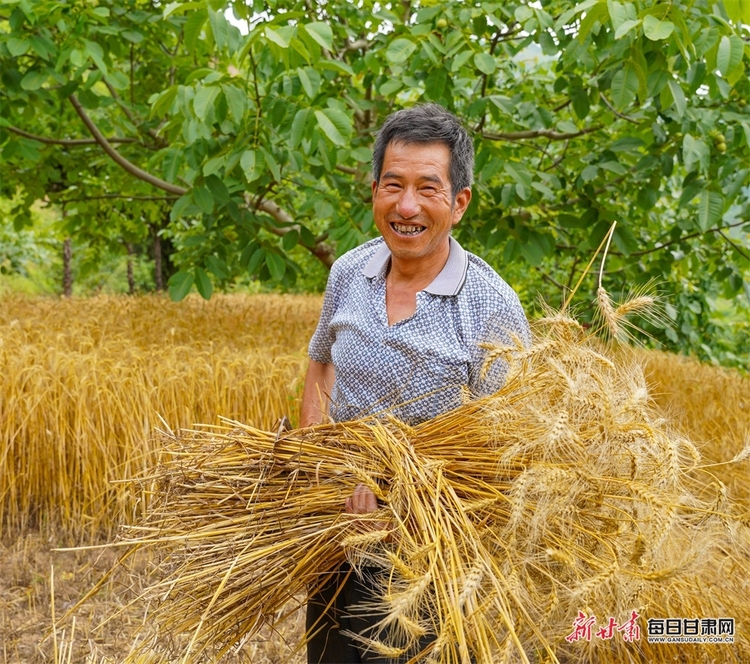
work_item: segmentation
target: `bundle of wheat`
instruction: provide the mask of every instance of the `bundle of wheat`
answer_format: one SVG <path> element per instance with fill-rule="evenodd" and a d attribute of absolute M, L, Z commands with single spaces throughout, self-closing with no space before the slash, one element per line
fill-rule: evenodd
<path fill-rule="evenodd" d="M 492 358 L 510 365 L 504 388 L 412 429 L 385 416 L 291 432 L 280 437 L 237 423 L 168 435 L 162 465 L 146 480 L 154 494 L 149 518 L 126 534 L 133 547 L 150 547 L 162 556 L 154 591 L 156 632 L 144 642 L 167 655 L 178 642 L 185 662 L 218 658 L 266 623 L 275 624 L 288 604 L 326 581 L 344 559 L 376 576 L 380 595 L 365 609 L 380 615 L 379 629 L 357 637 L 383 656 L 431 662 L 632 661 L 639 659 L 656 662 L 710 660 L 720 646 L 722 661 L 748 661 L 750 645 L 739 629 L 750 621 L 748 577 L 743 571 L 750 554 L 750 531 L 723 484 L 703 465 L 693 443 L 670 429 L 653 409 L 640 365 L 634 355 L 611 353 L 564 315 L 551 315 L 539 323 L 534 345 L 491 349 Z M 730 616 L 737 630 L 734 646 L 648 642 L 646 620 L 711 619 Z M 344 499 L 359 482 L 374 490 L 383 507 L 367 517 L 342 514 Z"/>

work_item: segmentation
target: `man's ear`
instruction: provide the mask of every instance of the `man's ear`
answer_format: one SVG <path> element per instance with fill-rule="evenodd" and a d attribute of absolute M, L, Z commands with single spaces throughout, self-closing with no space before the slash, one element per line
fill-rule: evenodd
<path fill-rule="evenodd" d="M 375 198 L 378 186 L 378 184 L 377 180 L 373 180 L 372 183 L 372 196 L 373 200 Z"/>
<path fill-rule="evenodd" d="M 468 207 L 471 200 L 472 194 L 471 188 L 467 187 L 457 193 L 453 207 L 453 213 L 452 224 L 454 225 L 459 222 Z"/>

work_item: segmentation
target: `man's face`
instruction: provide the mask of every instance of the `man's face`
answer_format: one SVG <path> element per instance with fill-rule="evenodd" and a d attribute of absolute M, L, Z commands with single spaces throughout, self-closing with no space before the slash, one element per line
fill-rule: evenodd
<path fill-rule="evenodd" d="M 467 188 L 457 193 L 455 201 L 452 201 L 449 173 L 450 152 L 448 147 L 441 143 L 417 144 L 392 143 L 386 147 L 381 173 L 380 183 L 372 181 L 374 221 L 394 257 L 405 260 L 426 261 L 447 257 L 448 239 L 451 229 L 462 217 L 471 199 L 471 190 Z"/>

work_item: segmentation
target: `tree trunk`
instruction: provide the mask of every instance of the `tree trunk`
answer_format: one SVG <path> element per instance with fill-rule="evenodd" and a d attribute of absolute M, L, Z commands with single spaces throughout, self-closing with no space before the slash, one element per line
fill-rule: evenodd
<path fill-rule="evenodd" d="M 65 238 L 63 246 L 63 295 L 66 297 L 71 297 L 73 280 L 72 273 L 72 245 L 71 238 Z"/>
<path fill-rule="evenodd" d="M 163 291 L 164 289 L 161 240 L 158 234 L 158 228 L 154 226 L 152 227 L 153 239 L 154 271 L 155 279 L 155 287 L 157 291 Z"/>
<path fill-rule="evenodd" d="M 126 247 L 128 256 L 127 263 L 127 276 L 129 292 L 130 296 L 135 294 L 135 281 L 133 271 L 133 247 L 131 243 L 126 243 Z"/>

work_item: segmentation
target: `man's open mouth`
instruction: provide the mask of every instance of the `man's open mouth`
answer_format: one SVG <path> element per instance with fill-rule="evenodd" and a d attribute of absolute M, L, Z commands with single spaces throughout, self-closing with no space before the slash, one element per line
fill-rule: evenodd
<path fill-rule="evenodd" d="M 427 228 L 421 225 L 407 224 L 392 222 L 391 221 L 390 225 L 393 230 L 400 235 L 412 236 L 417 235 L 423 232 Z"/>

